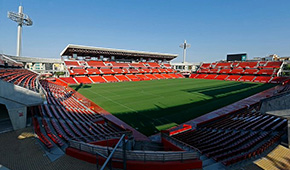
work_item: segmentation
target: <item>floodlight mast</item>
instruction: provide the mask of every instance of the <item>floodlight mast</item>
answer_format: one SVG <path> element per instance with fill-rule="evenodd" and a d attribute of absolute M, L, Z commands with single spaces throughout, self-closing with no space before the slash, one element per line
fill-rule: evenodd
<path fill-rule="evenodd" d="M 179 46 L 181 48 L 183 48 L 183 63 L 187 62 L 185 61 L 186 59 L 186 49 L 191 47 L 191 46 L 189 43 L 188 45 L 185 39 L 184 43 Z"/>
<path fill-rule="evenodd" d="M 8 12 L 8 18 L 17 23 L 18 23 L 18 27 L 17 44 L 17 56 L 20 56 L 21 54 L 21 45 L 22 29 L 22 25 L 29 26 L 31 26 L 33 23 L 31 19 L 30 20 L 29 16 L 23 13 L 23 8 L 24 7 L 20 6 L 19 7 L 18 13 L 12 12 Z"/>

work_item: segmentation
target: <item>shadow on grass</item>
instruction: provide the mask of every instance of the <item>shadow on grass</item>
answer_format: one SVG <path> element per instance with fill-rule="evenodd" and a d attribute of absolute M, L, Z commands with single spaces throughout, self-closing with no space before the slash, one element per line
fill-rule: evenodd
<path fill-rule="evenodd" d="M 248 84 L 240 82 L 237 83 L 225 85 L 216 86 L 212 88 L 208 88 L 210 89 L 200 91 L 200 89 L 205 89 L 203 88 L 199 88 L 189 89 L 183 90 L 183 91 L 191 93 L 197 93 L 195 92 L 201 93 L 208 96 L 214 97 L 218 95 L 230 92 L 252 87 L 257 86 L 259 86 L 259 84 L 248 83 Z"/>
<path fill-rule="evenodd" d="M 74 89 L 76 91 L 77 91 L 81 88 L 91 88 L 91 85 L 84 84 L 80 83 L 79 85 L 70 85 L 70 87 Z"/>
<path fill-rule="evenodd" d="M 195 102 L 188 104 L 181 105 L 173 107 L 165 108 L 157 107 L 156 109 L 139 111 L 137 112 L 113 113 L 114 115 L 142 133 L 148 136 L 152 135 L 158 132 L 162 126 L 169 128 L 165 125 L 176 124 L 180 124 L 215 110 L 233 103 L 250 96 L 270 88 L 275 85 L 269 84 L 262 84 L 264 85 L 259 85 L 255 88 L 251 88 L 247 91 L 243 91 L 212 99 Z M 241 89 L 246 87 L 244 86 L 239 85 L 237 86 L 233 86 L 233 89 L 229 88 L 220 90 L 219 88 L 215 90 L 219 91 L 214 94 L 214 90 L 207 93 L 214 95 L 218 94 L 222 92 L 227 92 L 231 91 L 235 89 Z M 258 84 L 246 84 L 247 88 Z"/>

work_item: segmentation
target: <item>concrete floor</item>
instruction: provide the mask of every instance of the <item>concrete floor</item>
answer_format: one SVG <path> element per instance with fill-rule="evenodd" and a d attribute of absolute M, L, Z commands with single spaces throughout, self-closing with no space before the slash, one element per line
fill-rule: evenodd
<path fill-rule="evenodd" d="M 12 131 L 0 134 L 0 165 L 12 170 L 68 170 L 66 169 L 73 170 L 83 170 L 96 169 L 96 165 L 85 162 L 65 155 L 53 162 L 48 159 L 43 150 L 40 146 L 38 142 L 33 136 L 32 126 L 27 128 L 15 131 Z M 17 138 L 21 135 L 23 139 Z"/>

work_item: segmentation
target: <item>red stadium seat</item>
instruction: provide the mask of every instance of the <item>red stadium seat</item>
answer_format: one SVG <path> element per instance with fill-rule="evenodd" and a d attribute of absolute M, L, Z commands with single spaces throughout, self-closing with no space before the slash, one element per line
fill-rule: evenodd
<path fill-rule="evenodd" d="M 129 81 L 131 80 L 124 75 L 115 75 L 116 78 L 120 81 Z"/>
<path fill-rule="evenodd" d="M 88 68 L 87 71 L 89 75 L 94 74 L 100 74 L 101 72 L 100 73 L 99 69 L 95 68 Z"/>
<path fill-rule="evenodd" d="M 106 80 L 108 81 L 106 82 L 120 82 L 112 75 L 105 75 L 102 77 Z"/>
<path fill-rule="evenodd" d="M 127 74 L 126 76 L 132 81 L 140 81 L 140 79 L 134 75 L 132 74 Z"/>
<path fill-rule="evenodd" d="M 93 82 L 86 76 L 78 76 L 80 77 L 76 76 L 75 79 L 80 83 L 86 84 L 90 84 Z"/>
<path fill-rule="evenodd" d="M 69 84 L 77 84 L 77 82 L 71 77 L 61 77 L 58 79 L 60 79 L 68 83 Z"/>
<path fill-rule="evenodd" d="M 249 82 L 253 81 L 253 78 L 254 80 L 256 76 L 242 76 L 239 81 L 242 81 Z"/>
<path fill-rule="evenodd" d="M 106 83 L 107 81 L 102 78 L 104 77 L 100 76 L 90 76 L 91 80 L 93 80 L 94 83 Z"/>

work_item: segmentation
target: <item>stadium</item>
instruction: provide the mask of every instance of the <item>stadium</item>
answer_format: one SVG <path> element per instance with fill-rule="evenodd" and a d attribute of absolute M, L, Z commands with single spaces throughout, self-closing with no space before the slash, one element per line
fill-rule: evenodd
<path fill-rule="evenodd" d="M 14 169 L 91 169 L 165 170 L 188 169 L 290 169 L 289 130 L 289 109 L 290 79 L 288 75 L 290 62 L 281 58 L 261 59 L 257 60 L 242 58 L 244 54 L 228 55 L 226 60 L 199 63 L 194 71 L 182 71 L 174 69 L 172 61 L 177 58 L 178 54 L 90 46 L 71 44 L 67 45 L 60 53 L 59 58 L 46 58 L 26 57 L 19 55 L 0 54 L 0 155 L 0 170 Z M 21 39 L 17 54 L 21 54 Z M 29 23 L 29 16 L 21 18 Z M 187 47 L 185 41 L 183 49 Z"/>

